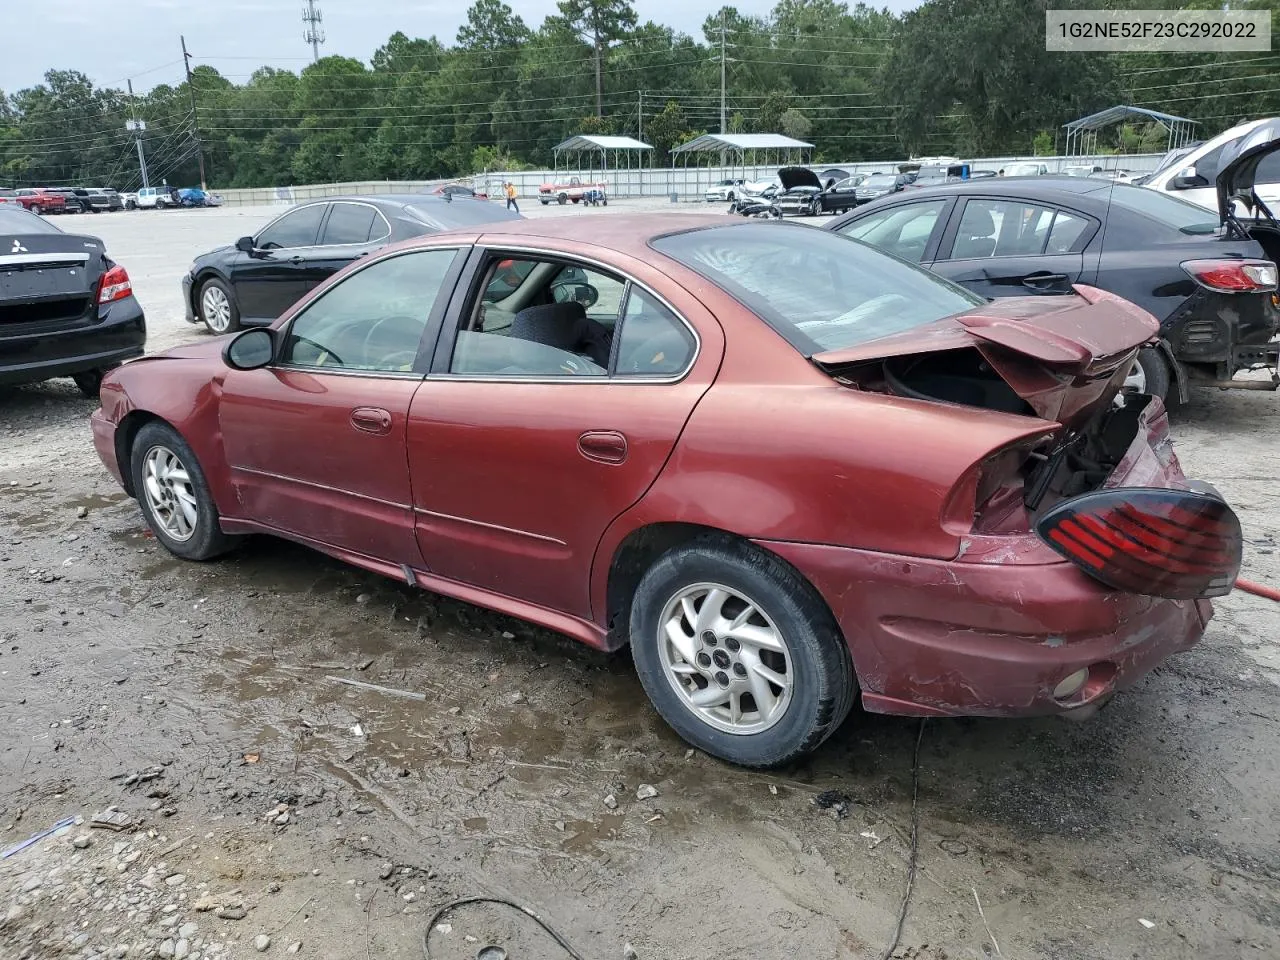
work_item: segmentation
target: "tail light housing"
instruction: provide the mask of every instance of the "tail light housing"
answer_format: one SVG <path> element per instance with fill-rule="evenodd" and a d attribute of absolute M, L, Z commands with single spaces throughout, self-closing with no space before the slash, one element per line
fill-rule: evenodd
<path fill-rule="evenodd" d="M 1278 273 L 1276 264 L 1269 261 L 1253 260 L 1226 260 L 1212 259 L 1186 261 L 1180 265 L 1199 285 L 1216 292 L 1231 293 L 1253 293 L 1272 292 L 1277 290 Z"/>
<path fill-rule="evenodd" d="M 98 303 L 102 305 L 111 303 L 129 296 L 133 293 L 130 279 L 125 269 L 119 265 L 113 265 L 103 275 L 99 283 L 98 292 Z"/>
<path fill-rule="evenodd" d="M 1241 563 L 1242 537 L 1239 520 L 1224 500 L 1205 493 L 1155 488 L 1127 488 L 1092 492 L 1060 503 L 1043 515 L 1036 525 L 1038 535 L 1055 551 L 1104 584 L 1128 593 L 1177 599 L 1190 599 L 1223 596 L 1231 590 Z"/>

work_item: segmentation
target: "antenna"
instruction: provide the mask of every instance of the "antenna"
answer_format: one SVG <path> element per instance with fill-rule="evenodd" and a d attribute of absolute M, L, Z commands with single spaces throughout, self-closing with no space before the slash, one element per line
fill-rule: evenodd
<path fill-rule="evenodd" d="M 307 0 L 307 5 L 302 11 L 302 19 L 305 25 L 303 37 L 305 42 L 311 45 L 313 52 L 313 61 L 319 61 L 319 46 L 325 42 L 325 36 L 323 31 L 319 26 L 323 20 L 322 11 L 315 4 L 315 0 Z"/>

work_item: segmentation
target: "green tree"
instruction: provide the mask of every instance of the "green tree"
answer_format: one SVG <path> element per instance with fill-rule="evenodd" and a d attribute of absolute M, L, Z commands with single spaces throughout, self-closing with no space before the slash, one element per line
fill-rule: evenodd
<path fill-rule="evenodd" d="M 579 36 L 591 45 L 595 71 L 596 113 L 597 117 L 603 116 L 603 63 L 606 51 L 610 45 L 624 38 L 636 25 L 636 14 L 634 8 L 625 0 L 559 0 L 558 6 L 562 18 Z"/>

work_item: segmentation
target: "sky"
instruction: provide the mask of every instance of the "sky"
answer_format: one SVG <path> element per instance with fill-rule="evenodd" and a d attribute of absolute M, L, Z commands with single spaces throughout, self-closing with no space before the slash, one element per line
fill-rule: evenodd
<path fill-rule="evenodd" d="M 132 78 L 136 93 L 161 83 L 178 83 L 183 77 L 179 35 L 184 35 L 194 64 L 208 63 L 233 82 L 242 83 L 258 66 L 267 65 L 297 71 L 310 62 L 310 48 L 303 42 L 302 0 L 113 0 L 109 4 L 110 40 L 102 33 L 104 7 L 81 0 L 42 0 L 29 25 L 41 36 L 100 38 L 90 42 L 32 43 L 30 29 L 0 30 L 0 90 L 10 93 L 39 83 L 48 69 L 75 69 L 87 74 L 96 85 L 124 87 L 126 78 Z M 350 56 L 366 61 L 397 29 L 413 37 L 435 36 L 451 44 L 470 4 L 462 0 L 317 0 L 326 37 L 321 54 Z M 687 0 L 632 0 L 642 22 L 649 19 L 699 37 L 704 19 L 721 5 L 720 0 L 692 3 Z M 555 0 L 507 0 L 508 4 L 533 28 L 556 9 Z M 777 0 L 737 0 L 731 4 L 746 16 L 767 14 Z M 874 4 L 897 11 L 917 5 L 918 0 L 874 0 Z"/>

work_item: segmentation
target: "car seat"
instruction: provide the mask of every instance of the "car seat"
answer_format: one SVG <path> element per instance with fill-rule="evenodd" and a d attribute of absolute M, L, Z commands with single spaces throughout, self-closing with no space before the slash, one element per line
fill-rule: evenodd
<path fill-rule="evenodd" d="M 542 344 L 589 358 L 599 366 L 608 367 L 611 339 L 609 331 L 599 323 L 587 317 L 583 305 L 575 301 L 526 307 L 517 313 L 512 322 L 510 335 L 515 338 Z"/>
<path fill-rule="evenodd" d="M 967 208 L 961 223 L 961 231 L 956 238 L 951 259 L 987 258 L 995 254 L 997 226 L 991 210 L 979 208 Z M 983 214 L 985 214 L 985 228 L 983 224 Z"/>

